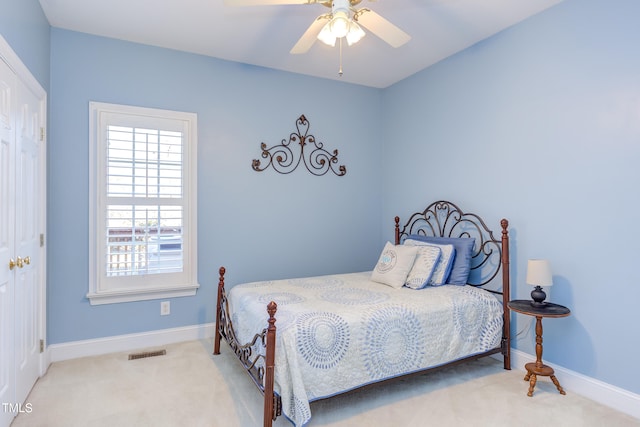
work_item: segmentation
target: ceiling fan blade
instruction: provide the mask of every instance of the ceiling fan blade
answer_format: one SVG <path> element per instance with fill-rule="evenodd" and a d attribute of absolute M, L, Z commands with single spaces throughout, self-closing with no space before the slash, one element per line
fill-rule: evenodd
<path fill-rule="evenodd" d="M 320 2 L 317 0 L 224 0 L 225 6 L 262 6 L 279 5 L 283 5 L 314 4 Z"/>
<path fill-rule="evenodd" d="M 331 18 L 329 13 L 318 17 L 308 28 L 302 36 L 293 47 L 290 51 L 291 54 L 302 54 L 307 52 L 312 46 L 316 40 L 319 33 L 322 28 L 326 23 L 327 19 Z"/>
<path fill-rule="evenodd" d="M 395 48 L 400 47 L 411 39 L 409 35 L 393 24 L 375 12 L 369 9 L 364 8 L 357 11 L 357 22 L 390 45 Z"/>

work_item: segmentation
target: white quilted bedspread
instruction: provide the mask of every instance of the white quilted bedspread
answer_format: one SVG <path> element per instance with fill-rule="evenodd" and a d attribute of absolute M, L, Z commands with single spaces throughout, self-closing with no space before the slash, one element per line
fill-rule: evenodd
<path fill-rule="evenodd" d="M 442 364 L 497 347 L 500 343 L 502 328 L 502 306 L 492 294 L 469 286 L 448 285 L 415 290 L 406 288 L 396 289 L 369 280 L 371 272 L 363 272 L 310 278 L 247 283 L 233 287 L 228 293 L 232 321 L 240 342 L 248 342 L 258 332 L 267 326 L 266 305 L 273 300 L 279 306 L 276 314 L 277 342 L 275 357 L 275 388 L 282 400 L 284 414 L 296 427 L 308 423 L 311 417 L 309 402 L 343 392 L 370 383 Z"/>

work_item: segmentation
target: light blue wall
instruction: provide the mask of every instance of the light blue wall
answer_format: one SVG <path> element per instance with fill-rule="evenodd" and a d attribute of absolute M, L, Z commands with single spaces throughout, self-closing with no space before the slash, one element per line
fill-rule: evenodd
<path fill-rule="evenodd" d="M 380 90 L 291 74 L 174 51 L 113 40 L 59 29 L 52 29 L 49 192 L 48 333 L 49 344 L 213 322 L 219 265 L 226 265 L 230 285 L 242 281 L 371 269 L 380 249 L 379 187 L 381 156 Z M 170 316 L 160 316 L 159 301 L 91 306 L 85 296 L 88 289 L 88 152 L 88 101 L 110 102 L 198 113 L 198 188 L 199 291 L 196 296 L 173 299 Z M 260 157 L 260 143 L 275 145 L 295 131 L 295 121 L 302 113 L 310 120 L 310 133 L 329 150 L 339 149 L 339 164 L 347 165 L 347 176 L 311 176 L 304 167 L 289 175 L 280 175 L 271 170 L 259 173 L 252 170 L 251 160 Z"/>
<path fill-rule="evenodd" d="M 50 27 L 38 0 L 0 0 L 0 34 L 16 53 L 45 90 L 49 90 Z"/>
<path fill-rule="evenodd" d="M 549 258 L 555 277 L 549 300 L 571 307 L 571 317 L 544 320 L 544 360 L 640 394 L 636 364 L 640 357 L 636 315 L 640 292 L 638 284 L 640 184 L 640 24 L 640 3 L 635 0 L 570 0 L 551 9 L 385 90 L 383 97 L 386 136 L 383 197 L 383 212 L 387 217 L 397 211 L 411 212 L 422 208 L 423 202 L 446 197 L 489 218 L 496 229 L 503 215 L 511 221 L 513 298 L 528 299 L 531 288 L 524 283 L 527 258 Z M 517 348 L 535 355 L 531 332 L 514 343 Z M 530 325 L 530 318 L 515 314 L 514 333 Z"/>

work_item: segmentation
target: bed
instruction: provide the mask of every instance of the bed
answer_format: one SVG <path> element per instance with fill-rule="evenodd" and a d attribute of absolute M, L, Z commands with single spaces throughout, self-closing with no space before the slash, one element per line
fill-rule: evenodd
<path fill-rule="evenodd" d="M 508 220 L 500 220 L 501 233 L 497 238 L 478 215 L 462 211 L 457 205 L 447 201 L 438 201 L 415 213 L 402 226 L 399 217 L 395 217 L 395 242 L 386 242 L 373 271 L 239 284 L 226 291 L 225 286 L 225 267 L 220 267 L 214 345 L 214 354 L 219 354 L 221 339 L 225 340 L 264 396 L 264 426 L 270 426 L 282 414 L 296 427 L 306 425 L 311 419 L 310 402 L 326 398 L 380 382 L 495 354 L 502 354 L 505 369 L 510 369 L 509 262 Z"/>

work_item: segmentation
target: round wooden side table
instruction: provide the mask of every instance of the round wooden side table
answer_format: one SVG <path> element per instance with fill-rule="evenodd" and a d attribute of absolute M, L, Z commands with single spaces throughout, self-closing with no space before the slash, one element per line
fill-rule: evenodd
<path fill-rule="evenodd" d="M 549 376 L 551 380 L 561 394 L 565 395 L 566 393 L 559 383 L 551 367 L 543 364 L 542 359 L 543 348 L 542 345 L 543 340 L 542 317 L 565 317 L 569 315 L 570 311 L 567 307 L 557 304 L 546 302 L 541 306 L 534 306 L 530 300 L 513 300 L 508 303 L 508 307 L 512 310 L 519 313 L 536 317 L 536 362 L 526 364 L 525 367 L 527 373 L 524 378 L 525 381 L 529 381 L 530 385 L 527 395 L 531 398 L 535 387 L 538 375 L 545 376 Z"/>

